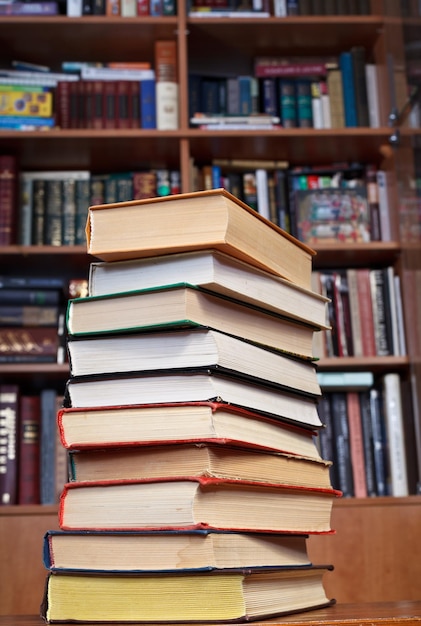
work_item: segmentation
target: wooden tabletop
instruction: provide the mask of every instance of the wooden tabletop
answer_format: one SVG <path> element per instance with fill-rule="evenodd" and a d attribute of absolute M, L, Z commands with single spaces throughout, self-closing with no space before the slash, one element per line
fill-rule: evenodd
<path fill-rule="evenodd" d="M 406 626 L 413 624 L 421 626 L 421 600 L 417 602 L 407 602 L 356 604 L 337 604 L 328 608 L 315 611 L 304 612 L 286 617 L 250 623 L 254 626 L 262 626 L 278 624 L 282 626 L 312 626 L 339 626 L 343 624 L 351 626 L 397 626 L 402 623 Z M 40 626 L 46 622 L 38 616 L 32 615 L 27 616 L 21 615 L 19 616 L 0 616 L 0 626 Z M 106 626 L 102 623 L 95 622 L 96 626 Z M 80 621 L 78 626 L 83 626 Z"/>

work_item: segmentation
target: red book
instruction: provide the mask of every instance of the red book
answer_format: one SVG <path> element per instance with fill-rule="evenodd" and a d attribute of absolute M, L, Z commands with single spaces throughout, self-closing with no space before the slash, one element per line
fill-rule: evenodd
<path fill-rule="evenodd" d="M 104 81 L 98 80 L 92 80 L 92 128 L 97 129 L 102 129 L 104 122 L 104 100 L 103 93 Z"/>
<path fill-rule="evenodd" d="M 17 444 L 19 417 L 19 386 L 3 384 L 0 387 L 0 425 L 2 453 L 0 456 L 0 505 L 12 505 L 17 503 L 17 487 L 18 475 Z"/>
<path fill-rule="evenodd" d="M 116 112 L 115 110 L 116 127 L 120 129 L 126 129 L 130 128 L 130 107 L 131 103 L 130 98 L 130 85 L 131 81 L 123 80 L 118 80 L 115 85 L 116 89 Z"/>
<path fill-rule="evenodd" d="M 140 82 L 136 81 L 129 81 L 128 85 L 129 97 L 129 128 L 140 128 Z"/>
<path fill-rule="evenodd" d="M 23 395 L 20 401 L 20 416 L 19 449 L 18 496 L 18 504 L 27 505 L 40 504 L 40 468 L 39 461 L 40 439 L 40 421 L 41 415 L 40 400 L 40 396 L 31 396 Z"/>
<path fill-rule="evenodd" d="M 136 480 L 71 482 L 65 485 L 59 504 L 59 525 L 62 530 L 118 530 L 201 529 L 230 530 L 238 532 L 274 532 L 315 534 L 332 532 L 330 521 L 332 505 L 335 498 L 341 495 L 339 491 L 329 488 L 304 488 L 287 486 L 283 484 L 270 484 L 238 479 L 233 480 L 188 476 L 184 477 Z"/>
<path fill-rule="evenodd" d="M 11 155 L 0 155 L 0 246 L 10 245 L 16 241 L 16 202 L 17 166 L 15 157 Z"/>
<path fill-rule="evenodd" d="M 116 88 L 116 81 L 104 81 L 103 90 L 103 113 L 104 119 L 103 124 L 103 128 L 107 129 L 111 129 L 116 128 L 116 111 L 117 107 Z"/>
<path fill-rule="evenodd" d="M 376 356 L 376 349 L 375 334 L 371 293 L 370 274 L 370 270 L 366 268 L 357 269 L 358 301 L 361 324 L 361 335 L 363 351 L 363 356 Z"/>
<path fill-rule="evenodd" d="M 137 0 L 137 15 L 140 16 L 145 16 L 150 14 L 150 6 L 149 0 Z"/>
<path fill-rule="evenodd" d="M 347 400 L 347 410 L 349 433 L 349 439 L 353 479 L 354 491 L 354 496 L 360 498 L 368 497 L 367 490 L 365 464 L 363 437 L 359 393 L 356 391 L 348 391 L 346 396 Z"/>
<path fill-rule="evenodd" d="M 71 90 L 76 88 L 71 86 L 75 84 L 70 81 L 59 81 L 56 88 L 56 104 L 55 108 L 56 112 L 56 125 L 62 129 L 67 129 L 71 128 Z"/>
<path fill-rule="evenodd" d="M 155 197 L 157 194 L 156 188 L 157 186 L 156 175 L 155 171 L 149 170 L 151 171 L 142 171 L 133 173 L 133 199 L 143 199 Z"/>

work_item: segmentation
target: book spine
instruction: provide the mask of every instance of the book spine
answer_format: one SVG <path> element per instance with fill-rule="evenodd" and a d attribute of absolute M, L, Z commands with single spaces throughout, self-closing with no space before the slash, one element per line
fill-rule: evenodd
<path fill-rule="evenodd" d="M 40 503 L 44 505 L 52 504 L 56 503 L 55 481 L 56 431 L 56 422 L 57 394 L 55 390 L 51 389 L 43 389 L 40 394 L 41 414 L 40 445 Z"/>
<path fill-rule="evenodd" d="M 365 463 L 362 427 L 359 394 L 357 391 L 347 391 L 346 397 L 347 403 L 347 412 L 349 431 L 349 437 L 353 479 L 354 497 L 367 497 L 366 470 Z"/>
<path fill-rule="evenodd" d="M 13 156 L 4 155 L 0 157 L 0 245 L 5 246 L 16 242 L 16 196 L 17 174 L 17 163 Z"/>
<path fill-rule="evenodd" d="M 373 128 L 377 128 L 381 126 L 381 115 L 380 110 L 377 66 L 373 63 L 366 63 L 365 68 L 365 76 L 367 96 L 369 126 Z"/>
<path fill-rule="evenodd" d="M 293 80 L 280 79 L 278 84 L 279 92 L 278 99 L 279 97 L 279 108 L 281 121 L 281 125 L 285 128 L 292 128 L 297 126 L 296 117 L 296 103 L 295 86 Z"/>
<path fill-rule="evenodd" d="M 372 301 L 375 343 L 376 347 L 376 355 L 381 356 L 386 356 L 392 354 L 391 343 L 391 338 L 388 332 L 386 310 L 390 306 L 390 302 L 386 302 L 385 293 L 385 276 L 382 269 L 372 269 L 370 273 L 371 301 Z"/>
<path fill-rule="evenodd" d="M 369 127 L 369 114 L 367 92 L 365 70 L 365 49 L 361 46 L 354 46 L 351 50 L 353 74 L 354 78 L 355 98 L 357 117 L 357 125 L 360 127 Z"/>
<path fill-rule="evenodd" d="M 409 495 L 406 463 L 405 442 L 403 411 L 401 392 L 401 384 L 399 374 L 395 373 L 387 373 L 383 377 L 384 410 L 385 414 L 391 485 L 391 495 L 400 497 Z"/>
<path fill-rule="evenodd" d="M 174 130 L 178 129 L 179 123 L 178 81 L 177 45 L 175 40 L 157 40 L 155 43 L 155 61 L 156 83 L 156 128 L 159 130 Z"/>
<path fill-rule="evenodd" d="M 62 226 L 61 228 L 62 232 L 62 245 L 75 245 L 75 229 L 76 207 L 76 179 L 64 179 L 62 183 L 62 204 L 61 208 Z"/>
<path fill-rule="evenodd" d="M 39 482 L 40 444 L 40 397 L 23 395 L 20 400 L 20 419 L 19 452 L 18 491 L 18 504 L 24 505 L 39 504 L 40 502 Z"/>
<path fill-rule="evenodd" d="M 373 309 L 371 297 L 370 270 L 366 268 L 361 268 L 357 270 L 358 293 L 358 299 L 361 323 L 362 341 L 364 356 L 376 356 L 376 349 L 375 332 L 373 316 Z"/>
<path fill-rule="evenodd" d="M 17 441 L 18 437 L 19 411 L 19 387 L 15 385 L 0 384 L 0 423 L 2 454 L 0 456 L 0 505 L 12 505 L 17 503 L 18 471 Z"/>
<path fill-rule="evenodd" d="M 370 389 L 370 414 L 373 443 L 373 452 L 376 482 L 376 490 L 378 496 L 385 496 L 390 495 L 389 486 L 389 475 L 388 462 L 386 448 L 386 441 L 385 426 L 382 408 L 382 399 L 380 391 L 376 388 Z"/>
<path fill-rule="evenodd" d="M 350 52 L 341 52 L 339 59 L 339 63 L 342 77 L 343 99 L 344 107 L 345 127 L 354 127 L 358 126 L 357 110 L 356 105 L 354 76 L 352 56 Z"/>
<path fill-rule="evenodd" d="M 364 458 L 365 472 L 367 496 L 371 497 L 377 495 L 377 493 L 374 460 L 373 439 L 370 411 L 370 390 L 359 392 L 359 397 L 361 418 L 362 436 L 363 440 Z"/>
<path fill-rule="evenodd" d="M 15 305 L 0 305 L 0 326 L 53 326 L 58 324 L 58 306 Z"/>
<path fill-rule="evenodd" d="M 326 81 L 329 96 L 331 116 L 331 124 L 332 128 L 343 128 L 345 125 L 345 119 L 343 99 L 343 89 L 341 72 L 338 67 L 328 68 Z"/>
<path fill-rule="evenodd" d="M 383 241 L 392 241 L 391 222 L 391 209 L 389 199 L 389 188 L 388 181 L 389 173 L 383 170 L 377 170 L 376 175 L 378 190 L 379 212 L 380 221 L 381 239 Z"/>
<path fill-rule="evenodd" d="M 62 243 L 62 239 L 63 235 L 62 230 L 62 180 L 46 180 L 45 193 L 45 206 L 44 229 L 43 243 L 47 245 L 60 246 Z"/>
<path fill-rule="evenodd" d="M 156 88 L 156 84 L 155 80 L 143 80 L 140 84 L 140 125 L 142 129 L 157 129 L 157 117 L 156 115 L 157 111 L 156 94 L 157 96 Z"/>
<path fill-rule="evenodd" d="M 354 267 L 347 270 L 347 278 L 349 293 L 350 319 L 351 323 L 352 347 L 353 355 L 359 357 L 363 356 L 362 333 L 362 322 L 359 310 L 359 297 L 358 292 L 357 271 Z"/>
<path fill-rule="evenodd" d="M 268 173 L 266 169 L 262 168 L 258 168 L 255 172 L 256 182 L 257 204 L 257 209 L 260 215 L 261 215 L 270 221 L 271 218 L 269 200 L 269 190 Z"/>
<path fill-rule="evenodd" d="M 339 488 L 345 497 L 354 496 L 354 490 L 352 468 L 350 448 L 346 393 L 344 392 L 333 392 L 331 395 L 333 422 L 333 428 L 336 453 L 336 460 L 338 476 L 338 482 Z"/>
<path fill-rule="evenodd" d="M 313 106 L 312 101 L 313 97 L 312 92 L 312 83 L 308 80 L 297 80 L 295 83 L 296 118 L 298 127 L 305 128 L 313 128 Z"/>

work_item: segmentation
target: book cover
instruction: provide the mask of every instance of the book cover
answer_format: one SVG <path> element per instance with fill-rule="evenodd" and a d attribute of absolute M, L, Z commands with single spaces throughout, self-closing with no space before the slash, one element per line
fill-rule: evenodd
<path fill-rule="evenodd" d="M 57 326 L 27 326 L 23 327 L 11 326 L 0 327 L 0 363 L 57 363 L 61 354 L 60 350 L 61 344 Z"/>
<path fill-rule="evenodd" d="M 56 445 L 56 422 L 57 400 L 57 393 L 55 389 L 45 388 L 40 391 L 40 410 L 41 408 L 40 424 L 40 504 L 47 505 L 55 504 L 57 500 L 55 486 L 55 467 Z"/>
<path fill-rule="evenodd" d="M 305 535 L 287 535 L 219 532 L 206 530 L 132 532 L 70 531 L 50 530 L 44 535 L 43 548 L 43 561 L 46 568 L 53 572 L 77 572 L 98 573 L 105 572 L 132 573 L 210 571 L 216 569 L 247 567 L 290 567 L 309 566 L 310 562 L 307 553 Z"/>
<path fill-rule="evenodd" d="M 261 216 L 248 206 L 224 189 L 217 189 L 116 204 L 91 206 L 88 212 L 86 231 L 88 253 L 105 261 L 118 260 L 193 250 L 214 248 L 292 281 L 303 287 L 311 288 L 311 265 L 314 254 L 313 250 Z M 208 211 L 212 211 L 212 230 L 208 217 Z M 232 221 L 235 215 L 235 227 Z M 116 214 L 117 222 L 113 221 Z"/>
<path fill-rule="evenodd" d="M 330 518 L 333 500 L 342 494 L 338 491 L 330 488 L 304 488 L 236 480 L 187 476 L 182 478 L 165 478 L 130 481 L 112 481 L 70 482 L 64 486 L 59 505 L 59 525 L 62 530 L 140 530 L 190 528 L 206 528 L 219 530 L 298 533 L 304 534 L 331 533 Z M 273 515 L 268 519 L 267 510 L 269 505 Z"/>
<path fill-rule="evenodd" d="M 370 125 L 367 89 L 365 69 L 366 65 L 366 52 L 364 46 L 353 46 L 351 49 L 352 63 L 355 91 L 355 100 L 357 116 L 357 125 L 361 127 L 369 127 Z"/>
<path fill-rule="evenodd" d="M 354 496 L 362 498 L 367 497 L 366 469 L 364 451 L 362 422 L 359 392 L 354 390 L 348 390 L 346 395 L 348 424 L 349 428 L 349 439 L 354 491 Z"/>
<path fill-rule="evenodd" d="M 354 127 L 358 126 L 357 108 L 356 104 L 354 71 L 353 66 L 353 60 L 351 52 L 342 52 L 339 56 L 339 66 L 341 71 L 343 95 L 344 114 L 345 126 L 348 127 Z"/>
<path fill-rule="evenodd" d="M 374 457 L 373 431 L 372 428 L 370 412 L 370 390 L 359 391 L 359 397 L 361 417 L 361 423 L 363 436 L 364 458 L 365 472 L 367 491 L 367 497 L 377 496 L 376 476 L 375 474 Z"/>
<path fill-rule="evenodd" d="M 338 391 L 336 392 L 331 392 L 331 402 L 333 421 L 333 432 L 336 451 L 335 459 L 336 463 L 338 479 L 338 487 L 346 498 L 354 495 L 353 474 L 350 447 L 350 440 L 348 419 L 347 412 L 347 401 L 346 392 Z"/>
<path fill-rule="evenodd" d="M 18 504 L 25 505 L 40 504 L 40 426 L 41 414 L 40 395 L 22 395 L 20 399 L 20 415 L 19 446 L 18 495 Z"/>
<path fill-rule="evenodd" d="M 260 571 L 255 569 L 225 573 L 219 572 L 195 573 L 191 575 L 163 574 L 159 576 L 111 576 L 92 575 L 88 577 L 82 575 L 50 574 L 47 578 L 41 613 L 46 621 L 105 621 L 132 622 L 134 617 L 137 621 L 151 622 L 196 621 L 214 622 L 227 621 L 245 621 L 327 606 L 333 602 L 328 600 L 323 587 L 323 576 L 330 568 L 326 566 L 313 566 L 306 568 Z M 82 606 L 79 600 L 82 593 L 85 600 Z M 261 600 L 256 603 L 255 595 Z"/>
<path fill-rule="evenodd" d="M 176 130 L 179 126 L 178 61 L 177 45 L 175 40 L 163 40 L 159 39 L 155 41 L 155 53 L 156 91 L 156 126 L 158 130 Z"/>
<path fill-rule="evenodd" d="M 403 409 L 401 394 L 401 384 L 399 374 L 395 373 L 388 373 L 383 376 L 383 390 L 384 406 L 390 474 L 391 495 L 398 496 L 407 496 L 409 492 L 408 487 L 408 480 L 406 463 L 405 440 Z"/>
<path fill-rule="evenodd" d="M 17 233 L 17 221 L 16 217 L 17 211 L 17 161 L 15 157 L 11 155 L 0 155 L 0 245 L 4 246 L 16 243 Z"/>
<path fill-rule="evenodd" d="M 18 498 L 18 458 L 19 414 L 19 401 L 20 393 L 18 385 L 14 385 L 0 384 L 0 422 L 2 437 L 2 442 L 3 452 L 0 457 L 0 505 L 10 505 L 17 504 Z"/>
<path fill-rule="evenodd" d="M 196 443 L 201 442 L 218 443 L 249 448 L 258 448 L 316 459 L 321 458 L 313 438 L 314 430 L 302 424 L 295 425 L 283 423 L 281 428 L 276 420 L 257 413 L 219 401 L 159 403 L 153 405 L 105 406 L 96 406 L 85 408 L 62 408 L 58 410 L 57 420 L 61 443 L 66 449 L 73 450 L 108 448 L 117 446 L 122 447 L 156 445 L 163 442 L 182 443 Z"/>

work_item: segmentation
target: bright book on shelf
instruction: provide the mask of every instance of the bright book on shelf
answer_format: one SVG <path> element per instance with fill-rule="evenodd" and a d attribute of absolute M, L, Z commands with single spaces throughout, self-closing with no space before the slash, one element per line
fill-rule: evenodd
<path fill-rule="evenodd" d="M 223 478 L 231 480 L 247 480 L 271 484 L 281 483 L 303 487 L 330 488 L 329 470 L 330 462 L 317 459 L 305 459 L 301 457 L 216 443 L 212 444 L 202 442 L 183 444 L 163 442 L 162 446 L 140 446 L 74 451 L 69 454 L 70 480 L 78 482 L 106 480 L 128 480 L 188 476 Z"/>
<path fill-rule="evenodd" d="M 193 327 L 201 325 L 277 350 L 287 352 L 306 359 L 313 359 L 312 347 L 314 328 L 309 325 L 290 320 L 274 313 L 214 294 L 208 293 L 200 288 L 183 284 L 177 284 L 154 289 L 149 289 L 105 296 L 78 298 L 69 300 L 66 319 L 69 334 L 76 337 L 145 331 Z"/>
<path fill-rule="evenodd" d="M 314 440 L 314 431 L 305 425 L 295 426 L 286 423 L 281 425 L 274 419 L 227 404 L 219 402 L 196 402 L 192 403 L 163 404 L 107 407 L 75 408 L 62 408 L 58 411 L 57 420 L 61 443 L 67 450 L 76 450 L 158 444 L 165 441 L 175 443 L 196 442 L 223 443 L 241 447 L 260 448 L 320 460 L 321 458 Z"/>
<path fill-rule="evenodd" d="M 105 261 L 115 261 L 133 258 L 156 256 L 171 253 L 214 248 L 310 289 L 312 259 L 315 254 L 313 250 L 261 216 L 223 188 L 204 191 L 112 204 L 94 205 L 89 208 L 86 230 L 88 253 Z"/>
<path fill-rule="evenodd" d="M 112 374 L 124 372 L 152 372 L 189 370 L 204 366 L 234 375 L 253 378 L 264 384 L 274 384 L 280 387 L 318 396 L 320 392 L 315 366 L 312 362 L 300 360 L 256 346 L 240 339 L 203 327 L 198 327 L 191 330 L 181 330 L 100 337 L 96 336 L 83 339 L 69 340 L 67 344 L 69 356 L 70 372 L 72 376 L 89 376 L 97 374 Z"/>
<path fill-rule="evenodd" d="M 327 597 L 323 585 L 323 576 L 332 567 L 326 566 L 310 566 L 306 568 L 276 568 L 268 570 L 251 569 L 225 572 L 214 572 L 186 574 L 171 574 L 126 576 L 110 575 L 50 574 L 47 578 L 41 613 L 47 622 L 65 621 L 122 622 L 195 622 L 247 621 L 326 606 L 332 603 Z"/>
<path fill-rule="evenodd" d="M 273 386 L 261 384 L 249 378 L 242 379 L 238 376 L 231 376 L 205 367 L 194 370 L 176 372 L 132 373 L 124 375 L 107 375 L 87 377 L 72 377 L 67 381 L 64 402 L 66 407 L 85 408 L 103 406 L 127 406 L 133 404 L 141 404 L 219 401 L 261 413 L 273 418 L 284 420 L 314 428 L 321 426 L 317 411 L 317 401 L 314 397 L 294 392 L 289 393 Z"/>
<path fill-rule="evenodd" d="M 91 262 L 89 272 L 89 295 L 94 296 L 152 288 L 165 284 L 173 284 L 181 282 L 197 286 L 235 299 L 312 325 L 324 329 L 326 321 L 326 298 L 316 292 L 302 288 L 291 282 L 273 275 L 225 254 L 214 250 L 163 255 L 156 257 L 114 262 Z"/>
<path fill-rule="evenodd" d="M 122 530 L 185 529 L 204 528 L 245 532 L 250 531 L 309 534 L 332 532 L 330 519 L 333 501 L 342 493 L 331 488 L 308 488 L 269 483 L 259 483 L 251 481 L 188 476 L 184 477 L 110 481 L 91 481 L 66 483 L 61 494 L 59 509 L 59 525 L 62 530 Z"/>
<path fill-rule="evenodd" d="M 306 535 L 293 535 L 221 532 L 204 530 L 180 531 L 154 531 L 144 532 L 70 531 L 50 530 L 44 535 L 43 558 L 45 567 L 52 571 L 107 572 L 136 573 L 145 572 L 218 570 L 230 568 L 271 567 L 290 567 L 307 566 L 311 565 L 307 552 Z"/>

